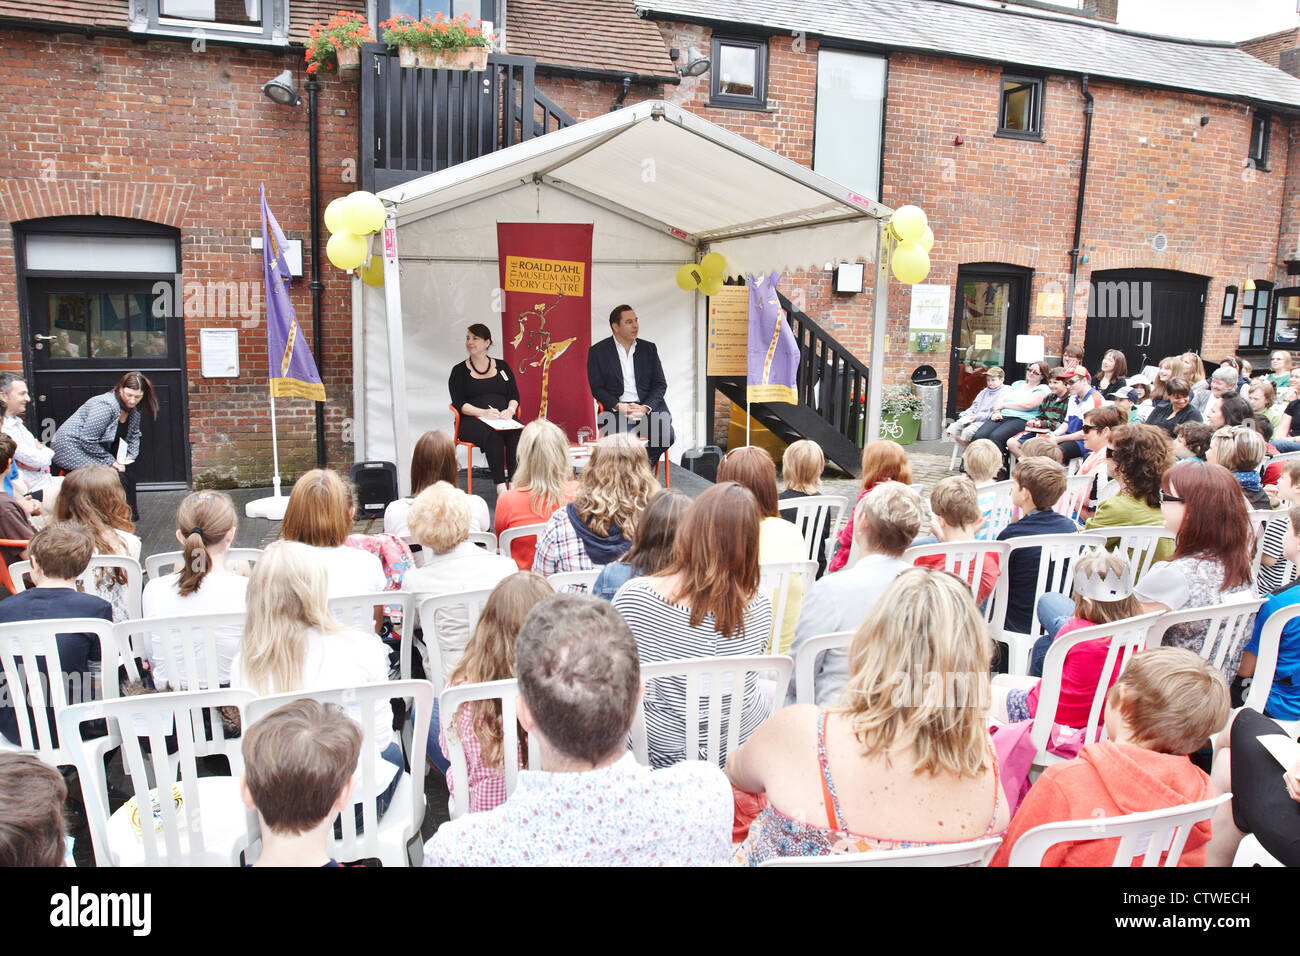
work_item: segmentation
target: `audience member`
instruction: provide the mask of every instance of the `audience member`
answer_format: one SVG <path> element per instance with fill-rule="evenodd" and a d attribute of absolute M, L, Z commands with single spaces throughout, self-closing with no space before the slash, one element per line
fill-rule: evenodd
<path fill-rule="evenodd" d="M 515 678 L 515 649 L 517 635 L 531 609 L 555 593 L 545 579 L 535 573 L 516 571 L 498 583 L 485 603 L 463 655 L 448 677 L 447 686 Z M 454 730 L 466 758 L 468 789 L 467 808 L 470 813 L 490 810 L 506 800 L 503 741 L 504 735 L 502 708 L 499 700 L 464 703 L 454 716 Z M 430 733 L 428 756 L 445 774 L 449 765 L 446 736 L 441 727 L 435 703 L 435 717 Z M 515 757 L 518 767 L 527 766 L 526 734 L 519 733 L 520 746 Z M 452 775 L 447 774 L 447 784 L 450 795 L 456 798 L 456 786 Z"/>
<path fill-rule="evenodd" d="M 615 562 L 630 546 L 636 530 L 636 523 L 650 497 L 660 488 L 651 471 L 643 444 L 628 434 L 614 434 L 602 438 L 593 449 L 590 462 L 583 471 L 572 503 L 552 514 L 538 540 L 532 571 L 546 575 L 569 571 L 588 570 Z"/>
<path fill-rule="evenodd" d="M 1117 492 L 1101 500 L 1094 513 L 1084 525 L 1087 531 L 1136 526 L 1164 526 L 1165 518 L 1160 506 L 1160 489 L 1163 475 L 1173 464 L 1171 445 L 1166 432 L 1144 423 L 1115 427 L 1110 433 L 1110 467 L 1118 488 Z M 1174 542 L 1164 539 L 1156 547 L 1154 561 L 1166 561 L 1174 551 Z M 1121 543 L 1118 537 L 1107 541 L 1107 548 L 1113 550 Z"/>
<path fill-rule="evenodd" d="M 1048 384 L 1049 368 L 1044 362 L 1034 362 L 1026 366 L 1026 378 L 1016 382 L 1002 392 L 995 400 L 989 421 L 977 430 L 970 440 L 978 439 L 991 441 L 997 448 L 1000 455 L 1010 439 L 1024 429 L 1028 420 L 1034 418 L 1041 406 L 1050 396 L 1050 389 Z"/>
<path fill-rule="evenodd" d="M 1300 763 L 1293 764 L 1280 774 L 1278 760 L 1258 738 L 1274 736 L 1290 740 L 1295 736 L 1276 722 L 1250 708 L 1243 708 L 1234 715 L 1227 730 L 1220 735 L 1218 752 L 1213 765 L 1211 779 L 1216 794 L 1232 793 L 1232 799 L 1217 808 L 1211 821 L 1212 833 L 1205 860 L 1206 866 L 1225 867 L 1232 865 L 1240 843 L 1246 834 L 1253 834 L 1264 851 L 1286 867 L 1300 867 Z"/>
<path fill-rule="evenodd" d="M 1030 438 L 1021 445 L 1018 457 L 1046 457 L 1059 464 L 1064 464 L 1064 458 L 1059 445 L 1048 436 L 1040 434 Z"/>
<path fill-rule="evenodd" d="M 1100 360 L 1099 371 L 1092 379 L 1092 386 L 1103 395 L 1105 399 L 1113 399 L 1115 395 L 1126 389 L 1128 369 L 1126 356 L 1120 349 L 1108 349 Z"/>
<path fill-rule="evenodd" d="M 825 468 L 825 456 L 819 444 L 806 439 L 800 439 L 787 446 L 782 463 L 782 477 L 786 488 L 778 496 L 779 500 L 822 495 L 821 477 Z M 834 530 L 829 516 L 823 525 L 821 537 L 816 545 L 817 577 L 821 577 L 826 571 L 828 562 L 826 543 Z M 798 514 L 796 509 L 781 509 L 780 516 L 788 521 L 795 522 Z"/>
<path fill-rule="evenodd" d="M 250 689 L 259 696 L 356 686 L 388 680 L 388 651 L 376 634 L 346 629 L 336 621 L 328 609 L 328 569 L 315 548 L 283 539 L 272 544 L 254 566 L 247 594 L 247 615 L 242 642 L 231 666 L 231 687 Z M 403 757 L 392 731 L 392 710 L 386 699 L 374 707 L 374 746 L 393 771 L 390 778 L 381 760 L 376 788 L 380 815 L 387 807 L 403 772 Z M 348 711 L 360 723 L 360 707 L 354 704 Z"/>
<path fill-rule="evenodd" d="M 66 858 L 64 805 L 67 799 L 67 789 L 61 773 L 31 753 L 9 752 L 0 754 L 0 868 L 63 867 Z"/>
<path fill-rule="evenodd" d="M 1133 404 L 1133 407 L 1129 414 L 1129 423 L 1145 422 L 1152 409 L 1152 384 L 1144 375 L 1129 376 L 1127 395 Z"/>
<path fill-rule="evenodd" d="M 458 467 L 454 442 L 445 432 L 433 430 L 424 433 L 414 446 L 410 466 L 410 495 L 393 501 L 385 509 L 383 527 L 385 533 L 401 538 L 409 537 L 407 514 L 416 497 L 426 488 L 439 481 L 443 481 L 453 486 L 458 486 Z M 487 532 L 492 526 L 488 507 L 482 496 L 468 495 L 471 512 L 470 532 Z"/>
<path fill-rule="evenodd" d="M 577 487 L 569 455 L 567 438 L 562 430 L 552 422 L 538 418 L 524 427 L 519 440 L 517 465 L 513 477 L 513 487 L 498 496 L 495 509 L 495 528 L 498 536 L 516 527 L 546 523 L 555 512 L 563 508 L 573 500 Z M 520 570 L 530 570 L 534 562 L 537 537 L 519 537 L 512 543 L 510 555 Z"/>
<path fill-rule="evenodd" d="M 963 455 L 962 468 L 974 483 L 978 493 L 978 500 L 981 511 L 982 525 L 976 537 L 980 540 L 990 540 L 995 537 L 998 530 L 994 524 L 994 512 L 997 505 L 998 495 L 989 487 L 996 483 L 997 476 L 1003 468 L 1003 457 L 997 445 L 986 439 L 977 439 L 968 446 Z"/>
<path fill-rule="evenodd" d="M 1264 710 L 1265 716 L 1286 721 L 1300 720 L 1300 618 L 1285 623 L 1280 634 L 1272 684 Z M 1254 678 L 1263 628 L 1273 614 L 1300 603 L 1300 583 L 1287 578 L 1275 594 L 1270 592 L 1255 618 L 1252 636 L 1244 648 L 1237 676 L 1244 678 Z M 1285 516 L 1274 520 L 1282 522 L 1283 534 L 1282 566 L 1291 567 L 1300 559 L 1300 539 L 1296 529 L 1300 527 L 1300 506 L 1292 505 Z"/>
<path fill-rule="evenodd" d="M 749 489 L 758 504 L 760 516 L 759 562 L 793 562 L 806 560 L 806 545 L 797 527 L 780 516 L 777 509 L 778 499 L 775 466 L 768 452 L 756 446 L 743 446 L 727 452 L 720 465 L 717 476 L 717 482 L 734 481 Z M 783 619 L 774 623 L 774 631 L 778 636 L 777 653 L 786 653 L 793 639 L 804 595 L 802 575 L 791 575 L 786 586 L 786 600 Z"/>
<path fill-rule="evenodd" d="M 1221 398 L 1217 404 L 1211 402 L 1204 417 L 1205 422 L 1215 429 L 1238 426 L 1243 423 L 1253 421 L 1254 413 L 1248 401 L 1235 394 L 1229 394 Z"/>
<path fill-rule="evenodd" d="M 1050 373 L 1046 381 L 1051 394 L 1044 397 L 1029 419 L 1024 424 L 1025 430 L 1007 440 L 1006 446 L 1013 458 L 1019 458 L 1024 454 L 1022 445 L 1034 438 L 1049 435 L 1065 421 L 1069 398 L 1068 391 L 1070 374 L 1063 369 L 1057 368 Z"/>
<path fill-rule="evenodd" d="M 75 521 L 85 525 L 92 533 L 96 555 L 125 555 L 139 561 L 142 541 L 135 534 L 125 493 L 115 471 L 111 467 L 100 465 L 87 465 L 70 472 L 65 478 L 58 497 L 54 516 L 56 522 Z M 126 570 L 101 568 L 93 575 L 94 592 L 112 604 L 115 622 L 129 618 Z"/>
<path fill-rule="evenodd" d="M 1250 508 L 1261 510 L 1271 509 L 1271 503 L 1263 488 L 1259 470 L 1266 453 L 1265 440 L 1252 425 L 1224 426 L 1215 431 L 1207 457 L 1208 461 L 1221 465 L 1233 474 L 1240 486 Z"/>
<path fill-rule="evenodd" d="M 1178 377 L 1169 381 L 1166 391 L 1168 404 L 1156 404 L 1146 420 L 1146 424 L 1161 428 L 1173 437 L 1176 427 L 1186 422 L 1201 422 L 1201 417 L 1195 408 L 1191 407 L 1189 400 L 1190 388 L 1186 380 Z"/>
<path fill-rule="evenodd" d="M 54 512 L 55 501 L 63 479 L 50 474 L 53 451 L 37 440 L 26 427 L 24 417 L 30 397 L 25 381 L 14 372 L 0 373 L 0 401 L 3 405 L 2 432 L 14 441 L 15 447 L 12 457 L 18 469 L 19 476 L 29 495 L 41 503 L 41 513 L 48 515 Z"/>
<path fill-rule="evenodd" d="M 738 484 L 724 481 L 708 489 L 688 507 L 676 540 L 673 562 L 658 575 L 637 577 L 623 586 L 613 599 L 612 606 L 624 616 L 634 635 L 643 661 L 759 655 L 766 653 L 772 631 L 771 599 L 759 588 L 759 511 L 751 491 Z M 646 692 L 645 707 L 651 765 L 662 768 L 685 759 L 686 678 L 656 680 Z M 744 682 L 740 740 L 746 739 L 769 713 L 769 701 L 759 688 L 756 674 L 749 674 Z M 700 741 L 688 742 L 692 752 L 705 741 L 702 721 Z M 728 732 L 726 719 L 722 729 L 723 751 Z"/>
<path fill-rule="evenodd" d="M 237 515 L 231 498 L 222 492 L 206 491 L 189 495 L 178 508 L 176 537 L 183 547 L 183 559 L 177 571 L 149 581 L 144 588 L 142 605 L 144 618 L 239 612 L 246 610 L 248 578 L 226 568 L 226 557 L 237 530 Z M 158 689 L 182 690 L 230 685 L 230 665 L 241 641 L 242 627 L 229 626 L 216 631 L 216 676 L 206 673 L 207 662 L 200 643 L 194 647 L 193 657 L 198 673 L 192 678 L 186 671 L 187 652 L 165 632 L 151 632 L 149 656 L 154 682 Z M 190 640 L 189 632 L 180 632 L 181 640 Z M 169 662 L 175 666 L 176 674 L 169 671 Z"/>
<path fill-rule="evenodd" d="M 899 443 L 884 439 L 868 442 L 863 451 L 861 461 L 861 475 L 858 502 L 880 484 L 893 481 L 908 485 L 912 484 L 913 474 L 907 454 Z M 854 534 L 853 527 L 854 521 L 852 513 L 836 538 L 838 547 L 828 566 L 828 572 L 835 572 L 846 566 L 850 556 Z"/>
<path fill-rule="evenodd" d="M 1236 394 L 1237 384 L 1237 373 L 1235 368 L 1220 366 L 1210 378 L 1208 388 L 1196 391 L 1192 404 L 1204 420 L 1212 422 L 1211 415 L 1225 397 Z"/>
<path fill-rule="evenodd" d="M 0 624 L 62 618 L 98 618 L 110 622 L 114 619 L 112 607 L 103 597 L 77 591 L 76 578 L 84 572 L 94 551 L 94 539 L 91 530 L 79 522 L 66 521 L 56 523 L 37 533 L 31 540 L 27 549 L 34 587 L 0 601 Z M 80 703 L 94 698 L 94 675 L 98 668 L 102 652 L 99 638 L 92 632 L 56 634 L 60 670 L 64 674 L 66 699 L 70 703 Z M 13 744 L 19 744 L 18 719 L 12 703 L 14 695 L 5 685 L 5 675 L 0 672 L 0 733 Z M 49 727 L 54 728 L 54 710 L 50 705 L 45 716 Z M 35 716 L 29 705 L 28 712 L 29 726 L 34 726 Z M 37 667 L 42 675 L 47 674 L 43 662 Z M 115 671 L 109 679 L 116 679 Z"/>
<path fill-rule="evenodd" d="M 1065 471 L 1060 464 L 1040 456 L 1021 458 L 1012 469 L 1012 503 L 1024 516 L 1005 527 L 998 535 L 996 540 L 1007 541 L 1023 536 L 1077 532 L 1077 526 L 1071 519 L 1051 510 L 1065 492 L 1067 485 Z M 1009 586 L 1005 625 L 1008 630 L 1024 634 L 1029 633 L 1032 626 L 1040 556 L 1040 548 L 1017 549 L 1010 557 L 1007 570 Z"/>
<path fill-rule="evenodd" d="M 1277 402 L 1275 386 L 1266 378 L 1257 378 L 1252 381 L 1247 396 L 1253 411 L 1266 417 L 1275 431 L 1279 429 L 1281 422 L 1281 413 L 1274 407 Z"/>
<path fill-rule="evenodd" d="M 1193 458 L 1201 461 L 1205 461 L 1214 431 L 1209 425 L 1202 422 L 1186 422 L 1174 428 L 1175 440 L 1173 450 L 1175 455 L 1178 459 Z"/>
<path fill-rule="evenodd" d="M 616 562 L 603 566 L 593 586 L 592 595 L 605 600 L 611 600 L 620 587 L 635 576 L 660 574 L 671 561 L 678 529 L 691 499 L 682 493 L 666 489 L 652 496 L 637 524 L 637 532 L 631 548 Z"/>
<path fill-rule="evenodd" d="M 532 609 L 520 630 L 516 646 L 519 719 L 540 755 L 542 771 L 521 770 L 515 792 L 503 804 L 488 812 L 468 814 L 440 826 L 425 846 L 425 865 L 717 865 L 730 859 L 734 797 L 720 769 L 695 760 L 653 771 L 636 763 L 626 743 L 642 693 L 637 642 L 623 619 L 605 602 L 581 595 L 553 595 Z M 757 547 L 757 512 L 750 503 L 753 550 Z"/>
<path fill-rule="evenodd" d="M 1217 605 L 1251 588 L 1249 543 L 1251 532 L 1244 496 L 1235 478 L 1221 465 L 1187 461 L 1173 467 L 1163 475 L 1161 498 L 1166 528 L 1176 533 L 1176 547 L 1171 559 L 1153 566 L 1136 585 L 1135 592 L 1145 611 L 1173 611 Z M 1186 623 L 1167 630 L 1162 643 L 1200 652 L 1209 627 L 1204 623 Z M 1224 676 L 1230 683 L 1236 675 L 1245 642 L 1244 638 L 1227 653 L 1223 667 Z"/>
<path fill-rule="evenodd" d="M 766 794 L 768 801 L 737 853 L 737 862 L 753 864 L 784 855 L 812 856 L 929 846 L 996 835 L 1006 829 L 1010 818 L 985 717 L 973 703 L 988 699 L 988 666 L 992 650 L 987 630 L 966 586 L 950 574 L 913 567 L 897 577 L 859 628 L 848 651 L 853 675 L 833 710 L 806 704 L 781 709 L 727 759 L 727 773 L 736 789 Z M 930 677 L 945 674 L 937 693 Z"/>
<path fill-rule="evenodd" d="M 507 555 L 493 554 L 469 542 L 470 507 L 467 495 L 458 488 L 440 480 L 427 488 L 418 496 L 407 515 L 408 526 L 416 539 L 429 556 L 425 565 L 405 574 L 404 587 L 419 599 L 474 590 L 489 589 L 519 570 Z M 423 621 L 424 642 L 436 639 L 445 679 L 459 659 L 470 636 L 469 610 L 462 605 L 438 610 L 431 621 Z M 430 661 L 424 660 L 425 673 L 431 675 Z"/>
<path fill-rule="evenodd" d="M 244 731 L 241 749 L 245 765 L 240 788 L 244 804 L 258 813 L 262 848 L 255 867 L 336 867 L 341 865 L 330 857 L 326 845 L 333 820 L 351 804 L 355 770 L 363 741 L 362 729 L 336 704 L 324 704 L 308 698 L 287 703 L 268 714 Z"/>
<path fill-rule="evenodd" d="M 1107 405 L 1084 412 L 1083 445 L 1088 454 L 1083 460 L 1076 474 L 1091 477 L 1091 481 L 1077 493 L 1072 503 L 1072 511 L 1079 515 L 1080 520 L 1084 520 L 1098 507 L 1103 489 L 1109 484 L 1110 462 L 1110 437 L 1113 429 L 1124 423 L 1125 419 L 1113 405 Z"/>
<path fill-rule="evenodd" d="M 1106 740 L 1086 745 L 1077 758 L 1051 765 L 1030 789 L 990 865 L 1006 866 L 1016 842 L 1031 828 L 1055 822 L 1080 821 L 1158 810 L 1208 799 L 1211 794 L 1210 779 L 1186 757 L 1226 722 L 1229 712 L 1228 686 L 1214 668 L 1189 651 L 1175 648 L 1157 648 L 1136 654 L 1107 695 L 1105 712 Z M 1042 866 L 1110 866 L 1118 849 L 1118 838 L 1061 843 L 1046 850 Z M 1179 866 L 1203 866 L 1210 833 L 1209 820 L 1194 825 L 1179 860 Z"/>
<path fill-rule="evenodd" d="M 1272 352 L 1270 359 L 1270 371 L 1267 376 L 1268 380 L 1274 385 L 1280 402 L 1291 402 L 1297 398 L 1296 390 L 1291 380 L 1291 375 L 1293 367 L 1293 358 L 1290 352 L 1282 350 Z"/>
<path fill-rule="evenodd" d="M 804 601 L 789 655 L 796 659 L 807 641 L 820 635 L 858 628 L 896 577 L 911 566 L 901 558 L 921 528 L 924 510 L 920 497 L 904 484 L 888 482 L 877 487 L 872 494 L 860 499 L 855 510 L 855 544 L 861 555 L 857 562 L 840 573 L 826 576 L 816 582 Z M 843 650 L 828 650 L 818 656 L 813 668 L 815 700 L 819 706 L 826 706 L 836 697 L 850 676 L 847 656 Z M 788 705 L 795 702 L 795 689 L 792 681 L 786 696 Z"/>
<path fill-rule="evenodd" d="M 1061 447 L 1065 462 L 1084 456 L 1085 450 L 1081 440 L 1086 436 L 1083 429 L 1085 412 L 1102 407 L 1103 401 L 1102 394 L 1092 387 L 1090 378 L 1085 370 L 1077 367 L 1070 382 L 1070 395 L 1065 422 L 1057 428 L 1052 437 Z"/>
<path fill-rule="evenodd" d="M 1096 625 L 1107 624 L 1141 614 L 1141 607 L 1133 593 L 1131 572 L 1126 556 L 1102 551 L 1087 552 L 1072 563 L 1073 585 L 1071 598 L 1055 593 L 1045 594 L 1038 603 L 1039 619 L 1046 633 L 1035 642 L 1031 656 L 1031 674 L 1041 675 L 1047 654 L 1054 641 L 1070 632 Z M 1102 678 L 1110 643 L 1107 638 L 1085 642 L 1071 649 L 1064 661 L 1060 678 L 1060 692 L 1053 722 L 1076 728 L 1086 728 L 1095 692 Z M 1012 723 L 1032 719 L 1037 712 L 1042 681 L 1003 675 L 995 679 L 994 717 L 1003 722 Z M 1108 688 L 1119 674 L 1117 668 L 1106 683 Z"/>
<path fill-rule="evenodd" d="M 973 542 L 983 522 L 975 485 L 968 476 L 950 476 L 937 482 L 930 495 L 929 506 L 933 516 L 931 527 L 939 543 Z M 967 567 L 965 574 L 967 582 L 973 584 L 977 565 L 980 573 L 976 596 L 976 602 L 982 605 L 992 593 L 997 582 L 1000 569 L 999 556 L 993 552 L 987 552 Z M 944 555 L 936 554 L 915 558 L 914 565 L 944 570 Z"/>
<path fill-rule="evenodd" d="M 1188 380 L 1194 391 L 1201 391 L 1209 388 L 1209 383 L 1202 359 L 1198 354 L 1192 351 L 1187 351 L 1180 357 L 1187 372 Z"/>
<path fill-rule="evenodd" d="M 0 491 L 0 538 L 23 541 L 30 540 L 36 530 L 28 519 L 28 512 L 16 498 L 4 491 Z M 13 439 L 6 434 L 0 433 L 0 474 L 7 474 L 10 470 L 15 447 Z M 0 557 L 7 565 L 23 559 L 25 549 L 18 547 L 6 547 L 0 550 Z"/>
<path fill-rule="evenodd" d="M 997 401 L 1003 394 L 1005 387 L 1005 374 L 1002 368 L 993 365 L 984 371 L 986 386 L 975 397 L 970 407 L 959 413 L 958 417 L 947 429 L 948 435 L 959 445 L 964 445 L 972 441 L 976 433 L 989 421 Z"/>
<path fill-rule="evenodd" d="M 1180 357 L 1170 356 L 1160 360 L 1155 381 L 1152 386 L 1151 398 L 1153 409 L 1169 403 L 1168 386 L 1173 379 L 1180 378 L 1187 382 L 1188 372 Z M 1190 384 L 1187 389 L 1190 395 Z"/>
<path fill-rule="evenodd" d="M 361 549 L 347 546 L 347 540 L 355 514 L 355 503 L 349 486 L 334 470 L 314 469 L 305 473 L 294 483 L 280 531 L 281 540 L 300 543 L 311 547 L 313 556 L 327 571 L 329 598 L 386 590 L 387 584 L 383 566 L 379 558 Z"/>
<path fill-rule="evenodd" d="M 1283 513 L 1278 517 L 1268 520 L 1264 532 L 1256 590 L 1259 595 L 1264 596 L 1279 591 L 1291 581 L 1295 565 L 1284 556 L 1284 537 L 1291 526 L 1289 509 L 1300 502 L 1300 461 L 1288 460 L 1277 482 L 1276 491 Z"/>

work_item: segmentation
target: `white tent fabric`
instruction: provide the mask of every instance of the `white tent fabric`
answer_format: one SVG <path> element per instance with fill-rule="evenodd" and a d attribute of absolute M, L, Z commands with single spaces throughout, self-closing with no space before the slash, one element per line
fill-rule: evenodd
<path fill-rule="evenodd" d="M 827 261 L 877 260 L 878 226 L 892 211 L 766 149 L 663 101 L 649 101 L 498 151 L 379 193 L 396 219 L 400 289 L 364 289 L 353 322 L 362 327 L 361 354 L 355 357 L 356 442 L 366 457 L 396 460 L 405 486 L 411 442 L 427 428 L 451 428 L 446 379 L 452 365 L 463 357 L 464 326 L 479 321 L 500 332 L 496 222 L 593 222 L 592 342 L 608 336 L 607 314 L 615 304 L 631 303 L 641 318 L 641 335 L 657 344 L 669 382 L 667 400 L 678 435 L 675 451 L 703 442 L 705 326 L 702 295 L 681 292 L 674 283 L 675 270 L 708 249 L 725 255 L 729 273 L 821 269 Z M 399 302 L 401 328 L 393 328 L 404 355 L 389 355 L 386 315 Z M 875 326 L 883 330 L 884 296 L 877 296 Z"/>

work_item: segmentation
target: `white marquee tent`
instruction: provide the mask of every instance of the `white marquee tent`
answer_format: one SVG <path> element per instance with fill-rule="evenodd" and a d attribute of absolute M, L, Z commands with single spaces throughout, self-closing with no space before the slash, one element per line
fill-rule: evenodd
<path fill-rule="evenodd" d="M 388 226 L 382 234 L 385 286 L 374 289 L 354 279 L 353 303 L 355 440 L 359 458 L 395 460 L 405 494 L 413 438 L 432 427 L 452 431 L 447 380 L 451 367 L 464 357 L 465 326 L 481 321 L 494 331 L 494 353 L 499 355 L 501 323 L 496 228 L 498 222 L 594 222 L 591 277 L 592 343 L 609 335 L 606 315 L 615 304 L 630 302 L 641 317 L 641 336 L 657 344 L 668 382 L 666 401 L 674 417 L 677 451 L 705 442 L 705 297 L 676 287 L 675 271 L 710 250 L 726 256 L 728 274 L 823 269 L 825 262 L 865 260 L 877 263 L 872 342 L 884 342 L 885 258 L 877 254 L 891 210 L 762 147 L 663 101 L 648 101 L 519 144 L 379 193 L 389 210 Z M 877 434 L 883 349 L 872 349 L 868 435 Z M 587 390 L 585 378 L 565 385 Z"/>

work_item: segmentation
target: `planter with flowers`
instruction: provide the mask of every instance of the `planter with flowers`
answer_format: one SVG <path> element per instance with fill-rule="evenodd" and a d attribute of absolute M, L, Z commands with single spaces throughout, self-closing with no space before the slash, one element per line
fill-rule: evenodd
<path fill-rule="evenodd" d="M 920 419 L 924 406 L 920 399 L 905 384 L 885 387 L 882 397 L 880 438 L 893 440 L 902 445 L 913 444 L 919 436 Z M 866 417 L 865 396 L 861 396 L 855 410 L 858 414 L 858 435 L 860 443 L 864 443 L 866 436 Z"/>
<path fill-rule="evenodd" d="M 440 11 L 433 18 L 425 17 L 417 21 L 404 14 L 393 17 L 380 24 L 383 40 L 389 47 L 398 47 L 401 66 L 437 69 L 470 70 L 485 71 L 490 50 L 490 37 L 480 28 L 481 21 L 472 21 L 467 13 L 448 21 Z"/>
<path fill-rule="evenodd" d="M 309 31 L 310 42 L 306 48 L 307 73 L 315 75 L 318 71 L 333 71 L 346 72 L 359 70 L 361 44 L 375 39 L 364 16 L 358 13 L 340 11 L 325 24 L 315 24 Z"/>

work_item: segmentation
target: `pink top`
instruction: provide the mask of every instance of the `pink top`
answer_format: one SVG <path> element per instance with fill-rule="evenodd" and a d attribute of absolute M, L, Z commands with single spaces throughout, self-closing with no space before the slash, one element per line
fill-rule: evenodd
<path fill-rule="evenodd" d="M 1054 723 L 1085 730 L 1094 696 L 1109 649 L 1109 638 L 1084 642 L 1070 650 L 1065 659 L 1062 671 L 1061 689 Z M 1057 639 L 1077 629 L 1094 626 L 1092 622 L 1073 616 L 1058 632 Z M 1031 716 L 1036 714 L 1042 681 L 1028 693 L 1027 707 Z M 1119 675 L 1118 669 L 1111 674 L 1107 689 L 1114 684 Z"/>
<path fill-rule="evenodd" d="M 847 522 L 841 530 L 837 537 L 838 547 L 828 566 L 828 573 L 840 570 L 846 565 L 852 548 L 854 521 L 854 514 L 856 510 L 856 501 L 855 506 L 850 512 Z M 874 489 L 865 489 L 858 495 L 857 503 Z"/>

